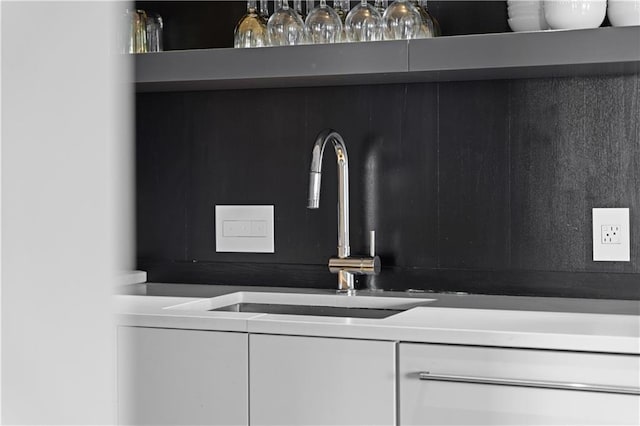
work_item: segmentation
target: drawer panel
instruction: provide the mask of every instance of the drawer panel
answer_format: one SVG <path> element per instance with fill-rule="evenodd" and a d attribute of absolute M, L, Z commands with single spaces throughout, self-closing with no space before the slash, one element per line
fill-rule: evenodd
<path fill-rule="evenodd" d="M 614 393 L 609 391 L 632 392 L 640 387 L 640 356 L 620 355 L 439 345 L 400 343 L 399 356 L 399 416 L 401 425 L 418 424 L 638 424 L 640 420 L 640 396 L 636 394 Z M 582 390 L 576 384 L 589 386 Z"/>

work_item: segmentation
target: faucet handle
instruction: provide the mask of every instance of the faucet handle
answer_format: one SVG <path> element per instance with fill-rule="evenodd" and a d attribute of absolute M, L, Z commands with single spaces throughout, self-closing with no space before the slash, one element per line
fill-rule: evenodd
<path fill-rule="evenodd" d="M 370 255 L 371 257 L 375 257 L 375 230 L 371 230 L 370 233 Z"/>

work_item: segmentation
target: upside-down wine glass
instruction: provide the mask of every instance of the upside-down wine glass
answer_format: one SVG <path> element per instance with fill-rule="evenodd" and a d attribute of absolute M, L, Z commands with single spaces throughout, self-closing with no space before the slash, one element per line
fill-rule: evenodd
<path fill-rule="evenodd" d="M 336 12 L 340 18 L 343 28 L 341 34 L 341 41 L 345 42 L 347 41 L 346 28 L 346 17 L 350 9 L 349 0 L 333 0 L 333 8 Z"/>
<path fill-rule="evenodd" d="M 272 46 L 297 45 L 305 43 L 305 26 L 299 14 L 293 9 L 289 7 L 288 0 L 283 0 L 280 8 L 276 10 L 270 17 L 267 24 L 267 30 L 269 38 L 269 44 Z"/>
<path fill-rule="evenodd" d="M 434 30 L 434 26 L 433 21 L 427 11 L 423 9 L 418 0 L 412 0 L 414 7 L 419 11 L 421 18 L 421 25 L 420 32 L 417 38 L 431 38 L 435 37 Z"/>
<path fill-rule="evenodd" d="M 346 17 L 345 30 L 348 41 L 352 42 L 371 41 L 375 41 L 382 40 L 383 26 L 382 17 L 375 7 L 369 4 L 366 0 L 362 0 L 359 4 L 353 7 Z"/>
<path fill-rule="evenodd" d="M 388 6 L 388 0 L 375 0 L 374 5 L 374 6 L 381 16 L 383 15 L 386 10 Z"/>
<path fill-rule="evenodd" d="M 343 27 L 341 20 L 339 16 L 334 9 L 327 5 L 326 0 L 320 0 L 319 6 L 315 7 L 312 11 L 308 13 L 305 23 L 305 31 L 309 42 L 319 44 L 340 42 L 342 37 Z"/>
<path fill-rule="evenodd" d="M 419 4 L 426 14 L 430 18 L 433 25 L 433 37 L 437 37 L 441 36 L 441 29 L 438 20 L 429 12 L 427 4 L 428 0 L 419 0 Z"/>
<path fill-rule="evenodd" d="M 302 0 L 293 0 L 293 8 L 299 15 L 303 21 L 303 23 L 305 19 L 305 15 L 303 11 L 302 4 Z"/>
<path fill-rule="evenodd" d="M 247 12 L 240 20 L 236 26 L 234 33 L 234 47 L 239 48 L 245 48 L 262 47 L 267 46 L 267 29 L 266 22 L 259 12 L 257 8 L 256 0 L 247 0 Z"/>
<path fill-rule="evenodd" d="M 387 40 L 414 39 L 420 36 L 422 21 L 420 13 L 409 0 L 395 0 L 386 10 L 383 15 L 384 27 L 384 38 Z"/>
<path fill-rule="evenodd" d="M 265 22 L 267 21 L 269 17 L 268 0 L 260 0 L 260 15 L 264 18 Z"/>

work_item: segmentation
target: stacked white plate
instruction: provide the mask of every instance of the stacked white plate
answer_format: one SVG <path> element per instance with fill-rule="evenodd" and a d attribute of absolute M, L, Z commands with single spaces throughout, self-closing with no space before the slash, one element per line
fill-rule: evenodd
<path fill-rule="evenodd" d="M 528 31 L 536 31 L 550 29 L 545 19 L 542 0 L 507 0 L 508 18 L 508 23 L 513 32 Z"/>

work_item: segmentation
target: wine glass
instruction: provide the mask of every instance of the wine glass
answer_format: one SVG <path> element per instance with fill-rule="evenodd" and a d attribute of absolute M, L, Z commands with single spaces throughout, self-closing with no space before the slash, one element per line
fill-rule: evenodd
<path fill-rule="evenodd" d="M 268 39 L 271 46 L 299 45 L 305 43 L 305 26 L 299 14 L 293 9 L 289 7 L 288 0 L 283 0 L 280 8 L 276 10 L 270 17 L 267 24 Z"/>
<path fill-rule="evenodd" d="M 294 9 L 299 15 L 304 22 L 305 19 L 305 15 L 303 11 L 302 4 L 302 0 L 293 0 L 293 7 Z"/>
<path fill-rule="evenodd" d="M 430 38 L 435 37 L 434 28 L 434 23 L 430 14 L 420 4 L 418 0 L 412 0 L 413 4 L 419 12 L 421 17 L 421 25 L 420 32 L 417 38 Z"/>
<path fill-rule="evenodd" d="M 374 6 L 381 16 L 383 15 L 386 10 L 388 6 L 388 0 L 375 0 L 374 5 Z"/>
<path fill-rule="evenodd" d="M 375 41 L 382 40 L 383 24 L 382 17 L 375 7 L 371 6 L 366 0 L 362 0 L 358 5 L 354 6 L 347 15 L 345 25 L 345 29 L 348 41 L 354 42 L 367 41 Z"/>
<path fill-rule="evenodd" d="M 157 13 L 153 12 L 147 12 L 146 32 L 147 52 L 159 52 L 163 51 L 163 20 L 161 16 Z"/>
<path fill-rule="evenodd" d="M 412 3 L 408 0 L 395 0 L 386 10 L 383 15 L 384 29 L 384 37 L 387 40 L 412 39 L 419 37 L 422 23 L 422 19 L 420 13 Z"/>
<path fill-rule="evenodd" d="M 308 13 L 305 23 L 305 31 L 309 42 L 319 44 L 340 42 L 343 29 L 343 25 L 339 16 L 334 9 L 327 5 L 326 0 L 321 0 L 318 6 Z"/>
<path fill-rule="evenodd" d="M 260 14 L 267 23 L 269 16 L 268 1 L 266 0 L 261 0 L 259 1 L 260 7 Z"/>
<path fill-rule="evenodd" d="M 435 17 L 429 12 L 427 4 L 428 0 L 419 0 L 419 4 L 421 8 L 429 18 L 431 20 L 432 26 L 432 31 L 433 37 L 437 37 L 441 36 L 441 29 L 439 23 Z"/>
<path fill-rule="evenodd" d="M 239 48 L 245 48 L 262 47 L 267 46 L 267 29 L 266 22 L 257 9 L 256 0 L 247 0 L 247 12 L 239 21 L 234 31 L 234 47 Z"/>

